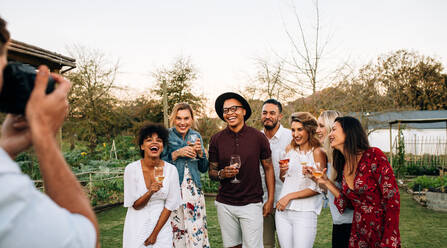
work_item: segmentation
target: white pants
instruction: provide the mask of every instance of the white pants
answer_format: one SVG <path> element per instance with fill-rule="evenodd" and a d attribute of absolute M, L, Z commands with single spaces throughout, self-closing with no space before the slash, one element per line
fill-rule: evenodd
<path fill-rule="evenodd" d="M 263 207 L 262 203 L 254 203 L 242 206 L 234 206 L 225 204 L 215 201 L 216 211 L 217 209 L 217 215 L 221 230 L 223 243 L 224 247 L 231 247 L 242 244 L 242 247 L 247 248 L 263 248 L 263 214 L 262 216 Z"/>
<path fill-rule="evenodd" d="M 317 228 L 317 215 L 315 212 L 307 211 L 300 211 L 286 210 L 284 211 L 276 211 L 275 218 L 277 233 L 279 241 L 281 248 L 312 248 L 316 236 Z"/>

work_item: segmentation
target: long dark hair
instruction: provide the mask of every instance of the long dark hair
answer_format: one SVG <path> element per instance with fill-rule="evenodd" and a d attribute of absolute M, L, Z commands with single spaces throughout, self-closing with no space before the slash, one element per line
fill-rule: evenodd
<path fill-rule="evenodd" d="M 343 146 L 344 155 L 338 150 L 334 148 L 333 155 L 333 166 L 337 172 L 337 176 L 336 181 L 341 182 L 343 177 L 343 172 L 345 163 L 347 164 L 347 168 L 350 174 L 354 173 L 355 165 L 357 161 L 357 155 L 358 155 L 365 151 L 370 147 L 368 141 L 367 136 L 359 120 L 353 117 L 349 116 L 342 117 L 337 117 L 334 122 L 338 122 L 341 126 L 346 137 Z"/>

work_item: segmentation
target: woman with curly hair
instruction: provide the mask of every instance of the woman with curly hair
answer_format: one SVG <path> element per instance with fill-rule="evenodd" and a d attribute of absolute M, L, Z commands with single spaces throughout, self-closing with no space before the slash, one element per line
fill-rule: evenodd
<path fill-rule="evenodd" d="M 159 124 L 148 124 L 141 128 L 138 137 L 140 152 L 142 159 L 131 163 L 126 166 L 124 174 L 124 207 L 128 208 L 124 226 L 123 239 L 123 248 L 140 248 L 150 246 L 156 248 L 172 247 L 173 239 L 172 228 L 170 222 L 170 216 L 172 211 L 177 209 L 181 203 L 180 190 L 178 184 L 178 174 L 175 166 L 164 161 L 159 157 L 167 143 L 168 137 L 168 130 Z M 159 175 L 155 175 L 156 170 L 162 171 Z"/>

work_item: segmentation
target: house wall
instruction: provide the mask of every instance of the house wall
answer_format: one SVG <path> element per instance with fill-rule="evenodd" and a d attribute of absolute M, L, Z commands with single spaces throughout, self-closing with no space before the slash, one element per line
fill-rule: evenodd
<path fill-rule="evenodd" d="M 402 132 L 404 137 L 405 143 L 405 147 L 406 153 L 409 153 L 417 155 L 428 154 L 447 154 L 447 148 L 446 146 L 447 138 L 446 136 L 447 132 L 445 129 L 403 129 Z M 380 129 L 372 132 L 368 137 L 371 146 L 377 147 L 385 152 L 389 152 L 390 148 L 389 129 Z M 397 141 L 397 137 L 398 133 L 397 129 L 392 129 L 392 140 L 394 145 Z"/>

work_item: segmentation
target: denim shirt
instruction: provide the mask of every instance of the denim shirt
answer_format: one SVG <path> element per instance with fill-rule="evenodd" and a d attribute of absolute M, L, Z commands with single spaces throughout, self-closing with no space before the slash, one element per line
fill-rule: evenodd
<path fill-rule="evenodd" d="M 195 130 L 189 129 L 186 135 L 184 140 L 174 127 L 169 129 L 169 133 L 168 144 L 167 149 L 163 150 L 162 159 L 176 166 L 179 176 L 179 182 L 180 186 L 184 177 L 184 169 L 187 165 L 191 175 L 191 176 L 197 187 L 202 188 L 202 185 L 200 179 L 200 172 L 203 173 L 207 172 L 209 166 L 204 147 L 201 135 Z M 201 142 L 202 146 L 203 156 L 194 161 L 190 158 L 186 157 L 178 157 L 174 162 L 172 159 L 172 152 L 177 150 L 188 145 L 186 141 L 191 134 L 196 134 L 199 138 Z"/>

